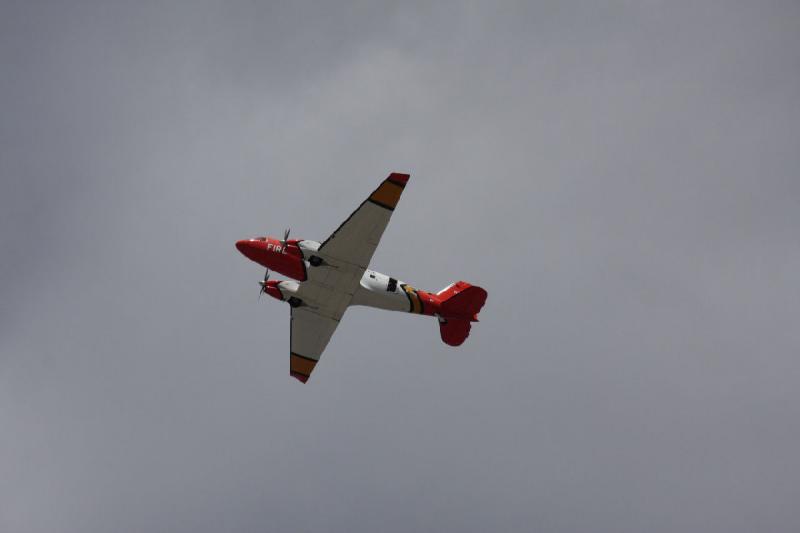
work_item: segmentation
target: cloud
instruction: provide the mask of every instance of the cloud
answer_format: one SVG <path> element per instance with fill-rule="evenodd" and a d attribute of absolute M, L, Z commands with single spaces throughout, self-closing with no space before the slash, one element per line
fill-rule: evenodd
<path fill-rule="evenodd" d="M 494 530 L 737 531 L 798 529 L 795 453 L 799 338 L 792 322 L 798 311 L 797 169 L 797 8 L 791 3 L 754 7 L 732 4 L 454 3 L 387 6 L 354 2 L 345 6 L 196 3 L 111 5 L 85 2 L 70 6 L 17 4 L 3 7 L 1 39 L 0 206 L 0 426 L 0 525 L 4 531 Z M 288 309 L 256 299 L 261 270 L 235 252 L 235 239 L 292 228 L 295 236 L 323 240 L 385 175 L 395 170 L 413 174 L 372 266 L 429 290 L 462 278 L 488 288 L 488 304 L 466 345 L 454 351 L 440 342 L 434 320 L 357 308 L 349 310 L 308 386 L 288 378 Z"/>

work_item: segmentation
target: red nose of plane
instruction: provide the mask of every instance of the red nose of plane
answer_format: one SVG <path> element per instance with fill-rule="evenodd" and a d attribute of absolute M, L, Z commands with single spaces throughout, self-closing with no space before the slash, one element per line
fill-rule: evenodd
<path fill-rule="evenodd" d="M 256 257 L 260 248 L 259 246 L 260 243 L 256 241 L 246 240 L 241 240 L 236 242 L 236 247 L 243 255 L 252 260 L 256 261 Z"/>

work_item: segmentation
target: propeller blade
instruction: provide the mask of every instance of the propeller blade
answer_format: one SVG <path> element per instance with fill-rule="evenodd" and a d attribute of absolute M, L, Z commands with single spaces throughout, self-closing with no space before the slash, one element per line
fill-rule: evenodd
<path fill-rule="evenodd" d="M 286 241 L 287 241 L 290 234 L 290 228 L 286 228 L 284 232 L 283 244 L 285 245 Z"/>
<path fill-rule="evenodd" d="M 269 279 L 269 270 L 267 269 L 264 276 L 263 281 L 259 281 L 258 284 L 260 285 L 259 298 L 258 296 L 259 301 L 262 294 L 266 293 L 267 287 L 267 283 Z"/>

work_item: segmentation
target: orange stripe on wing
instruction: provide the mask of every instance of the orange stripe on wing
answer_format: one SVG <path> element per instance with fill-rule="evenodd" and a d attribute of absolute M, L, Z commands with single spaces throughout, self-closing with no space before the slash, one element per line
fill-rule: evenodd
<path fill-rule="evenodd" d="M 290 374 L 303 382 L 307 380 L 317 363 L 317 361 L 292 352 L 290 355 Z"/>
<path fill-rule="evenodd" d="M 403 191 L 403 186 L 387 178 L 369 197 L 369 200 L 388 209 L 393 210 L 397 204 Z"/>

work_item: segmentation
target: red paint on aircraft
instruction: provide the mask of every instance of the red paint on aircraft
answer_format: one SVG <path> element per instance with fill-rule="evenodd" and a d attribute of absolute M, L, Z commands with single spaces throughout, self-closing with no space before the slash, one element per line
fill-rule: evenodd
<path fill-rule="evenodd" d="M 448 319 L 444 322 L 440 322 L 440 334 L 443 341 L 450 346 L 458 346 L 462 344 L 468 336 L 471 328 L 471 325 L 469 321 L 461 319 Z"/>
<path fill-rule="evenodd" d="M 436 295 L 439 301 L 437 312 L 440 322 L 440 334 L 443 341 L 450 346 L 460 346 L 468 336 L 471 328 L 470 322 L 477 322 L 479 313 L 484 304 L 488 294 L 483 288 L 475 286 L 463 281 L 459 281 Z"/>
<path fill-rule="evenodd" d="M 267 282 L 264 291 L 270 296 L 279 300 L 284 300 L 284 297 L 278 286 L 279 280 L 271 280 Z"/>
<path fill-rule="evenodd" d="M 303 260 L 302 253 L 297 244 L 297 240 L 288 240 L 285 245 L 280 240 L 269 237 L 260 237 L 258 238 L 238 241 L 235 246 L 243 255 L 263 266 L 299 281 L 304 281 L 308 278 Z"/>
<path fill-rule="evenodd" d="M 439 315 L 445 317 L 460 318 L 469 321 L 477 321 L 477 316 L 484 304 L 487 297 L 487 292 L 481 287 L 475 286 L 463 281 L 459 281 L 437 295 L 441 300 Z"/>
<path fill-rule="evenodd" d="M 408 181 L 410 176 L 409 174 L 393 173 L 387 178 L 391 181 L 399 183 L 403 185 L 406 185 Z"/>
<path fill-rule="evenodd" d="M 308 380 L 309 378 L 310 377 L 297 372 L 290 371 L 290 376 L 295 378 L 301 382 L 305 384 Z"/>

